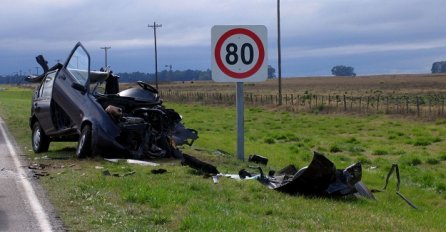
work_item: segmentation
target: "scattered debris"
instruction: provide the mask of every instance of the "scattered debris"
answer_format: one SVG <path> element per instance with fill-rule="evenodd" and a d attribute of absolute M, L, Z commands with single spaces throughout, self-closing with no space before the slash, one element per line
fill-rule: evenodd
<path fill-rule="evenodd" d="M 211 153 L 215 154 L 214 155 L 222 156 L 223 155 L 230 156 L 232 155 L 228 152 L 220 149 L 217 149 Z"/>
<path fill-rule="evenodd" d="M 412 202 L 405 197 L 399 192 L 400 182 L 400 177 L 399 168 L 397 164 L 392 164 L 392 166 L 387 175 L 385 182 L 385 184 L 382 190 L 371 190 L 374 192 L 382 192 L 386 191 L 387 186 L 389 181 L 390 176 L 395 172 L 396 173 L 397 181 L 396 190 L 395 190 L 397 195 L 401 197 L 405 202 L 413 208 L 416 209 L 418 209 Z"/>
<path fill-rule="evenodd" d="M 266 176 L 261 173 L 261 178 L 258 180 L 270 188 L 278 191 L 294 195 L 299 194 L 303 195 L 322 196 L 343 196 L 352 195 L 355 193 L 363 194 L 363 191 L 358 192 L 356 184 L 361 181 L 362 173 L 362 167 L 360 163 L 353 164 L 344 169 L 336 169 L 335 165 L 321 153 L 314 152 L 313 159 L 308 167 L 305 167 L 298 170 L 293 166 L 290 165 L 279 171 L 273 176 Z M 370 199 L 374 199 L 373 195 L 364 194 L 362 196 Z M 361 183 L 359 187 L 366 188 L 365 185 Z"/>
<path fill-rule="evenodd" d="M 270 171 L 267 176 L 263 172 L 262 168 L 257 167 L 259 174 L 253 174 L 244 169 L 240 170 L 238 174 L 218 174 L 213 176 L 214 183 L 218 183 L 218 178 L 222 176 L 240 180 L 257 180 L 272 189 L 293 195 L 306 195 L 326 197 L 336 197 L 353 195 L 360 196 L 370 199 L 375 199 L 371 192 L 361 180 L 362 174 L 362 167 L 360 163 L 353 164 L 344 169 L 336 169 L 335 165 L 321 153 L 315 152 L 313 158 L 309 166 L 298 169 L 293 165 L 289 165 L 278 171 Z M 204 167 L 197 165 L 196 170 Z M 210 166 L 216 169 L 216 167 L 206 163 L 205 164 Z"/>
<path fill-rule="evenodd" d="M 102 172 L 104 176 L 109 176 L 120 177 L 124 177 L 132 175 L 133 175 L 137 172 L 133 171 L 127 172 L 122 174 L 116 173 L 110 173 L 110 171 L 106 170 L 105 170 Z"/>
<path fill-rule="evenodd" d="M 28 165 L 28 169 L 35 170 L 41 170 L 45 169 L 48 165 L 44 164 L 35 163 L 31 164 L 29 167 Z"/>
<path fill-rule="evenodd" d="M 154 162 L 140 160 L 130 159 L 103 159 L 105 160 L 114 163 L 122 162 L 126 162 L 130 164 L 136 164 L 144 166 L 159 166 L 159 164 Z"/>
<path fill-rule="evenodd" d="M 41 177 L 49 176 L 50 174 L 47 172 L 41 171 L 43 172 L 34 172 L 33 175 L 34 178 L 39 179 Z"/>
<path fill-rule="evenodd" d="M 162 174 L 167 172 L 167 170 L 165 169 L 159 168 L 161 169 L 155 169 L 151 170 L 151 173 L 154 174 Z"/>
<path fill-rule="evenodd" d="M 268 158 L 255 154 L 251 155 L 249 155 L 248 162 L 252 162 L 260 164 L 267 165 L 268 161 Z"/>
<path fill-rule="evenodd" d="M 186 165 L 194 169 L 203 173 L 204 174 L 209 174 L 214 175 L 219 174 L 219 172 L 216 167 L 212 165 L 202 161 L 194 157 L 183 153 L 183 159 L 181 162 L 182 165 Z"/>

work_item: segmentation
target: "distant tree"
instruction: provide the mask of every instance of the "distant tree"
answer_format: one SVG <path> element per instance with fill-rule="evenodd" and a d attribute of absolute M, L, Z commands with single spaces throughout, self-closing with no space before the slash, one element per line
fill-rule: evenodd
<path fill-rule="evenodd" d="M 434 73 L 446 73 L 446 61 L 437 61 L 439 62 L 434 62 L 432 65 L 431 72 Z"/>
<path fill-rule="evenodd" d="M 341 65 L 336 65 L 338 66 L 334 66 L 331 70 L 332 74 L 336 76 L 356 76 L 356 74 L 353 67 Z"/>
<path fill-rule="evenodd" d="M 268 79 L 272 79 L 276 77 L 275 72 L 276 70 L 270 65 L 268 65 Z"/>

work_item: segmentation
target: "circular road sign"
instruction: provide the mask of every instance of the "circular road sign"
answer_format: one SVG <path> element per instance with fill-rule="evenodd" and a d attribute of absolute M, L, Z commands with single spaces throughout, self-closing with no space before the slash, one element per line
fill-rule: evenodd
<path fill-rule="evenodd" d="M 264 44 L 266 44 L 266 26 L 254 25 L 256 26 L 214 26 L 212 29 L 212 80 L 219 82 L 256 82 L 266 80 L 267 76 L 266 48 Z"/>

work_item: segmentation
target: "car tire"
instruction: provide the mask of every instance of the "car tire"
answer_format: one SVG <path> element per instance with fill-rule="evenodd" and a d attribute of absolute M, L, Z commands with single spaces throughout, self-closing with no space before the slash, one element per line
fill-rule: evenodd
<path fill-rule="evenodd" d="M 77 158 L 85 158 L 89 156 L 91 156 L 92 151 L 91 147 L 92 148 L 91 144 L 92 142 L 92 130 L 90 125 L 85 125 L 82 129 L 81 134 L 79 138 L 78 145 L 76 150 L 76 154 Z"/>
<path fill-rule="evenodd" d="M 37 121 L 33 124 L 32 131 L 32 146 L 33 150 L 35 153 L 39 153 L 48 151 L 49 146 L 50 142 L 50 139 L 45 133 L 41 127 L 39 122 Z"/>

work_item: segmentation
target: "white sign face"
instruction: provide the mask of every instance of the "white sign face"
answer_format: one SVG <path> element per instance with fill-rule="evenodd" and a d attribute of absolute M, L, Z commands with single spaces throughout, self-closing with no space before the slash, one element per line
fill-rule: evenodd
<path fill-rule="evenodd" d="M 217 82 L 258 82 L 265 81 L 268 75 L 267 54 L 267 30 L 265 26 L 261 25 L 246 25 L 242 26 L 234 25 L 217 25 L 212 28 L 211 37 L 212 61 L 212 79 Z"/>

